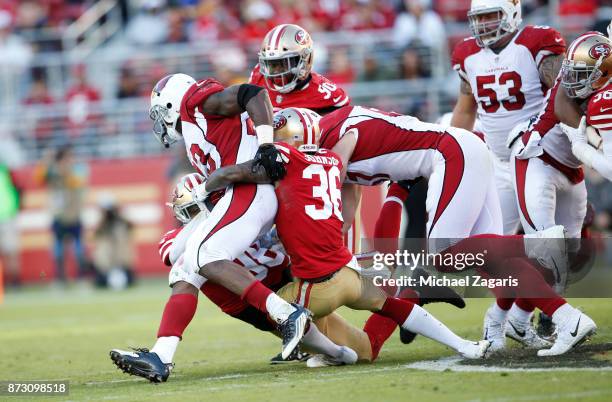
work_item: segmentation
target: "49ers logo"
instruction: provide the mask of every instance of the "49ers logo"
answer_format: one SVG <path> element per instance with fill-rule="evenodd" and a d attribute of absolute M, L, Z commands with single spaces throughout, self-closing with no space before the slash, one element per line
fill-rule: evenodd
<path fill-rule="evenodd" d="M 295 40 L 298 44 L 303 45 L 305 45 L 308 37 L 306 32 L 303 30 L 298 30 L 295 35 Z"/>
<path fill-rule="evenodd" d="M 590 48 L 589 52 L 589 56 L 594 59 L 598 59 L 603 56 L 604 58 L 608 56 L 612 53 L 612 47 L 606 43 L 598 43 Z"/>
<path fill-rule="evenodd" d="M 287 124 L 287 120 L 285 116 L 279 114 L 275 116 L 273 122 L 273 127 L 275 130 L 283 127 Z"/>

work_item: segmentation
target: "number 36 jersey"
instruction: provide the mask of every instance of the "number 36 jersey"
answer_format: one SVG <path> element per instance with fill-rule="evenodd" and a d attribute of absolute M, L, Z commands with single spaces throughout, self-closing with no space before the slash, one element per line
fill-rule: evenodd
<path fill-rule="evenodd" d="M 557 31 L 549 27 L 528 25 L 521 29 L 504 49 L 498 55 L 490 49 L 479 47 L 474 38 L 468 38 L 457 44 L 453 52 L 451 61 L 454 69 L 459 73 L 460 77 L 470 84 L 474 98 L 477 103 L 477 114 L 482 126 L 486 142 L 499 159 L 508 160 L 511 152 L 505 145 L 507 136 L 512 128 L 539 113 L 544 104 L 545 88 L 541 82 L 538 70 L 541 62 L 547 57 L 553 55 L 562 55 L 565 51 L 565 41 Z"/>
<path fill-rule="evenodd" d="M 280 239 L 291 259 L 291 268 L 293 276 L 302 279 L 312 279 L 326 276 L 353 262 L 353 256 L 345 245 L 342 232 L 343 220 L 342 215 L 340 174 L 342 167 L 341 159 L 334 153 L 326 150 L 320 150 L 316 153 L 306 154 L 285 143 L 280 142 L 274 144 L 285 158 L 286 177 L 277 183 L 276 192 L 278 203 L 278 211 L 276 217 L 276 227 Z"/>

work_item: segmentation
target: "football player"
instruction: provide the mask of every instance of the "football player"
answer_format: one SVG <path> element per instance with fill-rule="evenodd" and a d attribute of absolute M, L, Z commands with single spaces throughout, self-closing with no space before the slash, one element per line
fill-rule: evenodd
<path fill-rule="evenodd" d="M 492 158 L 485 145 L 477 136 L 462 129 L 421 122 L 416 118 L 359 106 L 343 108 L 322 118 L 320 122 L 321 135 L 320 146 L 337 153 L 346 169 L 342 201 L 345 219 L 353 214 L 359 189 L 357 185 L 373 185 L 385 180 L 401 181 L 424 177 L 429 180 L 427 203 L 428 220 L 427 231 L 430 252 L 475 253 L 488 250 L 486 267 L 482 273 L 495 278 L 507 277 L 510 272 L 519 280 L 520 289 L 494 288 L 497 298 L 510 298 L 518 292 L 529 297 L 523 301 L 532 307 L 537 307 L 553 317 L 553 322 L 559 325 L 559 334 L 551 349 L 542 349 L 537 352 L 542 356 L 565 353 L 595 330 L 595 324 L 591 319 L 570 305 L 553 290 L 530 262 L 528 258 L 535 258 L 551 270 L 567 261 L 564 238 L 563 226 L 555 226 L 544 231 L 518 236 L 501 236 L 501 214 L 494 183 Z M 528 313 L 515 320 L 511 325 L 533 338 L 523 342 L 534 348 L 547 346 L 548 342 L 539 338 L 531 328 Z M 493 340 L 502 342 L 494 347 L 503 348 L 504 333 L 500 332 Z M 384 132 L 384 141 L 380 141 L 380 134 Z M 503 240 L 503 247 L 498 243 L 496 239 Z"/>
<path fill-rule="evenodd" d="M 265 88 L 249 84 L 236 85 L 225 88 L 217 81 L 211 78 L 196 82 L 192 77 L 184 74 L 172 74 L 161 79 L 154 87 L 151 97 L 150 117 L 153 121 L 153 131 L 162 144 L 167 147 L 183 138 L 189 160 L 196 171 L 206 177 L 217 168 L 252 159 L 260 144 L 271 142 L 273 134 L 272 121 L 272 106 Z M 284 301 L 259 281 L 248 271 L 231 262 L 252 244 L 259 235 L 267 232 L 273 223 L 277 205 L 274 189 L 271 185 L 248 184 L 229 187 L 224 194 L 211 198 L 207 201 L 215 203 L 208 218 L 194 230 L 187 242 L 184 257 L 186 266 L 201 267 L 201 275 L 239 295 L 250 304 L 269 314 L 278 324 L 283 337 L 282 357 L 287 358 L 297 346 L 302 336 L 310 314 L 300 306 L 294 306 Z M 169 315 L 180 314 L 178 305 L 176 311 L 164 311 Z"/>
<path fill-rule="evenodd" d="M 159 250 L 162 261 L 165 265 L 172 267 L 169 276 L 169 283 L 173 293 L 166 306 L 179 303 L 183 306 L 180 315 L 169 316 L 163 315 L 157 335 L 158 340 L 149 353 L 148 349 L 137 349 L 133 352 L 118 350 L 111 351 L 111 357 L 116 365 L 125 372 L 146 378 L 153 382 L 166 382 L 173 367 L 173 358 L 184 331 L 194 317 L 197 306 L 197 298 L 200 291 L 226 314 L 250 324 L 263 331 L 276 332 L 276 327 L 267 315 L 244 302 L 239 296 L 195 273 L 189 272 L 183 268 L 185 244 L 192 231 L 204 220 L 208 218 L 208 210 L 201 211 L 199 206 L 193 199 L 192 194 L 193 188 L 204 183 L 204 177 L 195 172 L 183 177 L 176 185 L 171 206 L 175 216 L 184 226 L 172 230 L 165 234 L 159 245 Z M 287 270 L 289 266 L 289 258 L 284 254 L 280 243 L 269 235 L 259 239 L 233 261 L 250 272 L 259 280 L 273 290 L 277 290 L 290 281 Z M 353 364 L 357 358 L 355 352 L 346 347 L 341 347 L 330 341 L 318 331 L 317 326 L 311 325 L 303 338 L 303 344 L 312 350 L 324 354 L 326 360 L 344 364 Z M 330 323 L 325 329 L 331 328 L 338 334 L 336 338 L 343 339 L 349 334 L 359 331 L 335 314 L 329 317 Z M 307 354 L 299 353 L 302 361 L 307 359 Z"/>
<path fill-rule="evenodd" d="M 478 117 L 485 140 L 493 154 L 495 182 L 502 211 L 503 234 L 516 234 L 520 220 L 515 187 L 512 180 L 509 162 L 510 150 L 506 145 L 508 136 L 513 127 L 527 121 L 542 110 L 547 89 L 552 88 L 560 67 L 565 49 L 565 41 L 556 30 L 545 26 L 521 26 L 521 0 L 472 0 L 468 16 L 472 36 L 457 44 L 452 55 L 452 65 L 461 78 L 460 94 L 454 109 L 451 125 L 469 130 L 473 130 L 474 120 Z M 506 326 L 506 319 L 514 320 L 532 313 L 524 310 L 527 306 L 523 304 L 513 304 L 512 299 L 504 299 L 491 306 L 485 317 L 484 330 L 491 336 L 507 333 L 511 338 L 521 337 L 511 325 Z M 530 152 L 532 144 L 537 144 L 538 136 L 531 136 L 531 142 L 518 158 L 526 159 L 532 156 Z M 504 343 L 501 337 L 496 344 Z"/>
<path fill-rule="evenodd" d="M 350 99 L 343 89 L 316 72 L 312 71 L 313 60 L 314 56 L 313 42 L 308 32 L 298 25 L 292 24 L 281 24 L 269 31 L 264 38 L 258 55 L 259 61 L 251 73 L 249 83 L 267 88 L 275 110 L 291 107 L 301 107 L 310 109 L 321 115 L 328 113 L 338 108 L 349 104 Z"/>
<path fill-rule="evenodd" d="M 264 158 L 221 169 L 212 175 L 206 185 L 207 190 L 213 191 L 235 182 L 275 182 L 279 205 L 276 223 L 279 236 L 292 260 L 291 270 L 295 280 L 278 291 L 287 300 L 294 300 L 310 309 L 316 318 L 322 318 L 344 305 L 354 309 L 374 311 L 391 319 L 398 325 L 447 345 L 466 358 L 483 358 L 489 346 L 489 341 L 471 342 L 459 337 L 419 306 L 409 301 L 387 296 L 373 284 L 372 279 L 362 276 L 355 258 L 343 244 L 342 234 L 343 218 L 340 188 L 345 170 L 339 156 L 330 151 L 319 149 L 317 145 L 319 134 L 318 126 L 312 112 L 302 109 L 290 108 L 277 113 L 275 120 L 275 144 L 281 154 L 281 160 L 272 160 L 267 164 Z"/>
<path fill-rule="evenodd" d="M 560 125 L 571 142 L 571 149 L 576 158 L 589 167 L 594 169 L 608 180 L 612 180 L 612 41 L 600 34 L 593 32 L 584 35 L 575 40 L 570 47 L 563 65 L 561 85 L 564 87 L 566 96 L 586 106 L 585 116 L 577 116 L 580 120 L 577 128 L 575 123 L 570 120 L 569 116 L 559 116 L 565 124 Z M 593 131 L 590 137 L 601 138 L 602 146 L 600 151 L 589 143 L 589 131 Z"/>

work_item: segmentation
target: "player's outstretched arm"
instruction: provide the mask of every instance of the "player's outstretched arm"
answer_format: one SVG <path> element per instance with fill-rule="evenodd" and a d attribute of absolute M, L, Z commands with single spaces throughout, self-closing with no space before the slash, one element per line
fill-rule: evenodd
<path fill-rule="evenodd" d="M 570 98 L 567 95 L 563 89 L 559 88 L 556 92 L 554 103 L 555 111 L 555 115 L 560 122 L 572 127 L 578 127 L 580 123 L 583 113 L 578 104 Z"/>
<path fill-rule="evenodd" d="M 542 60 L 538 68 L 540 80 L 547 88 L 552 88 L 555 84 L 555 82 L 560 70 L 564 56 L 562 55 L 550 55 Z"/>
<path fill-rule="evenodd" d="M 252 183 L 263 184 L 272 183 L 272 180 L 268 176 L 264 167 L 260 165 L 255 165 L 254 159 L 240 164 L 234 165 L 221 168 L 214 171 L 208 179 L 205 186 L 207 192 L 212 192 L 226 188 L 228 185 L 236 183 Z"/>
<path fill-rule="evenodd" d="M 347 233 L 351 226 L 355 218 L 356 213 L 361 197 L 362 191 L 360 185 L 356 184 L 345 183 L 342 187 L 341 191 L 342 207 L 342 216 L 344 221 L 343 228 L 343 233 Z"/>
<path fill-rule="evenodd" d="M 262 87 L 250 84 L 240 84 L 231 86 L 208 97 L 203 106 L 203 113 L 225 116 L 234 116 L 246 111 L 254 124 L 260 144 L 265 143 L 273 142 L 273 130 L 272 126 L 273 118 L 273 107 L 266 89 Z"/>
<path fill-rule="evenodd" d="M 473 130 L 476 118 L 477 106 L 469 83 L 462 78 L 461 77 L 460 93 L 453 111 L 451 122 L 451 126 L 461 128 L 468 130 Z"/>

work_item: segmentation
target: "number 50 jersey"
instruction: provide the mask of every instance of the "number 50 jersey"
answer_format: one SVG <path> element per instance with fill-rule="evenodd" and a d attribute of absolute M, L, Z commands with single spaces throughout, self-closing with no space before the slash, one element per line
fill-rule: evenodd
<path fill-rule="evenodd" d="M 545 86 L 541 83 L 538 68 L 545 58 L 552 55 L 562 55 L 565 51 L 565 41 L 557 31 L 547 26 L 528 26 L 521 29 L 514 37 L 507 46 L 497 53 L 488 48 L 479 47 L 474 38 L 468 38 L 456 45 L 452 55 L 452 66 L 459 73 L 460 77 L 470 84 L 474 98 L 477 103 L 477 114 L 482 126 L 486 142 L 499 159 L 508 160 L 511 152 L 505 145 L 507 136 L 512 128 L 539 113 L 544 104 Z"/>
<path fill-rule="evenodd" d="M 342 232 L 343 220 L 342 215 L 340 174 L 342 167 L 341 158 L 331 151 L 321 150 L 313 154 L 306 154 L 283 142 L 274 144 L 284 157 L 287 174 L 284 179 L 277 183 L 276 192 L 278 203 L 278 209 L 275 221 L 279 237 L 291 259 L 291 271 L 294 276 L 303 279 L 312 279 L 326 276 L 354 262 L 353 256 L 345 245 Z"/>

